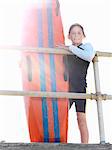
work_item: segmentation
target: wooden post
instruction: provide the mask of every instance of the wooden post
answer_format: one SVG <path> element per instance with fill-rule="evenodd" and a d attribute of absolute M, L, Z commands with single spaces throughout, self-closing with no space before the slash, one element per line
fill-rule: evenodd
<path fill-rule="evenodd" d="M 99 73 L 98 62 L 98 58 L 96 55 L 95 58 L 93 60 L 94 76 L 95 80 L 95 86 L 97 97 L 96 101 L 97 99 L 97 109 L 98 115 L 99 129 L 100 139 L 100 143 L 103 144 L 105 143 L 105 137 L 104 124 L 103 115 L 102 104 L 102 100 L 101 102 L 102 98 L 101 95 L 100 82 Z"/>

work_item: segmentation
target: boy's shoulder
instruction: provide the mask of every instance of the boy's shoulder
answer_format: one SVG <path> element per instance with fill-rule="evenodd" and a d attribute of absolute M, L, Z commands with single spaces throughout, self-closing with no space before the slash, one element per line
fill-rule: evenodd
<path fill-rule="evenodd" d="M 81 45 L 83 47 L 81 48 L 85 48 L 89 49 L 94 50 L 94 49 L 91 43 L 87 42 L 89 43 L 85 43 Z"/>
<path fill-rule="evenodd" d="M 93 47 L 91 43 L 87 42 L 88 43 L 83 43 L 82 46 L 88 46 Z"/>

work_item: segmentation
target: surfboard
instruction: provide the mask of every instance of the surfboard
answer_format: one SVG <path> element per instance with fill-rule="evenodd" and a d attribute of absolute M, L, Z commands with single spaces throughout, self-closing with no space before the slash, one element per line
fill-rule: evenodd
<path fill-rule="evenodd" d="M 26 114 L 27 118 L 29 133 L 31 142 L 67 142 L 68 117 L 68 99 L 45 98 L 45 97 L 40 98 L 36 97 L 28 97 L 24 97 Z M 22 45 L 28 47 L 45 47 L 52 48 L 56 45 L 64 42 L 64 38 L 62 22 L 60 14 L 60 9 L 58 0 L 37 0 L 37 4 L 36 2 L 35 5 L 31 5 L 25 12 L 25 17 L 24 21 Z M 64 63 L 64 56 L 56 54 L 44 54 L 36 52 L 26 51 L 28 52 L 22 52 L 21 63 L 22 77 L 23 89 L 26 91 L 42 91 L 61 92 L 68 91 L 68 82 L 66 78 Z"/>

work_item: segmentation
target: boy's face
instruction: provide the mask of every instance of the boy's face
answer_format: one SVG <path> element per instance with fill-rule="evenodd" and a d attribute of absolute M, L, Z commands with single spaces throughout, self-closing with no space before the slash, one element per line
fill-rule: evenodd
<path fill-rule="evenodd" d="M 82 30 L 79 26 L 76 26 L 72 28 L 69 35 L 68 34 L 68 38 L 73 42 L 71 43 L 77 46 L 81 44 L 84 37 Z"/>

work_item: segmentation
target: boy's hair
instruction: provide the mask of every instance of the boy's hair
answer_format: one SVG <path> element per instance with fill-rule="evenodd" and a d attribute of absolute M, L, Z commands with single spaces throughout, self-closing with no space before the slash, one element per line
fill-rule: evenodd
<path fill-rule="evenodd" d="M 86 37 L 84 31 L 83 27 L 79 24 L 77 23 L 73 24 L 72 24 L 69 29 L 69 35 L 71 31 L 75 26 L 76 26 L 80 27 L 83 33 L 84 37 Z"/>

